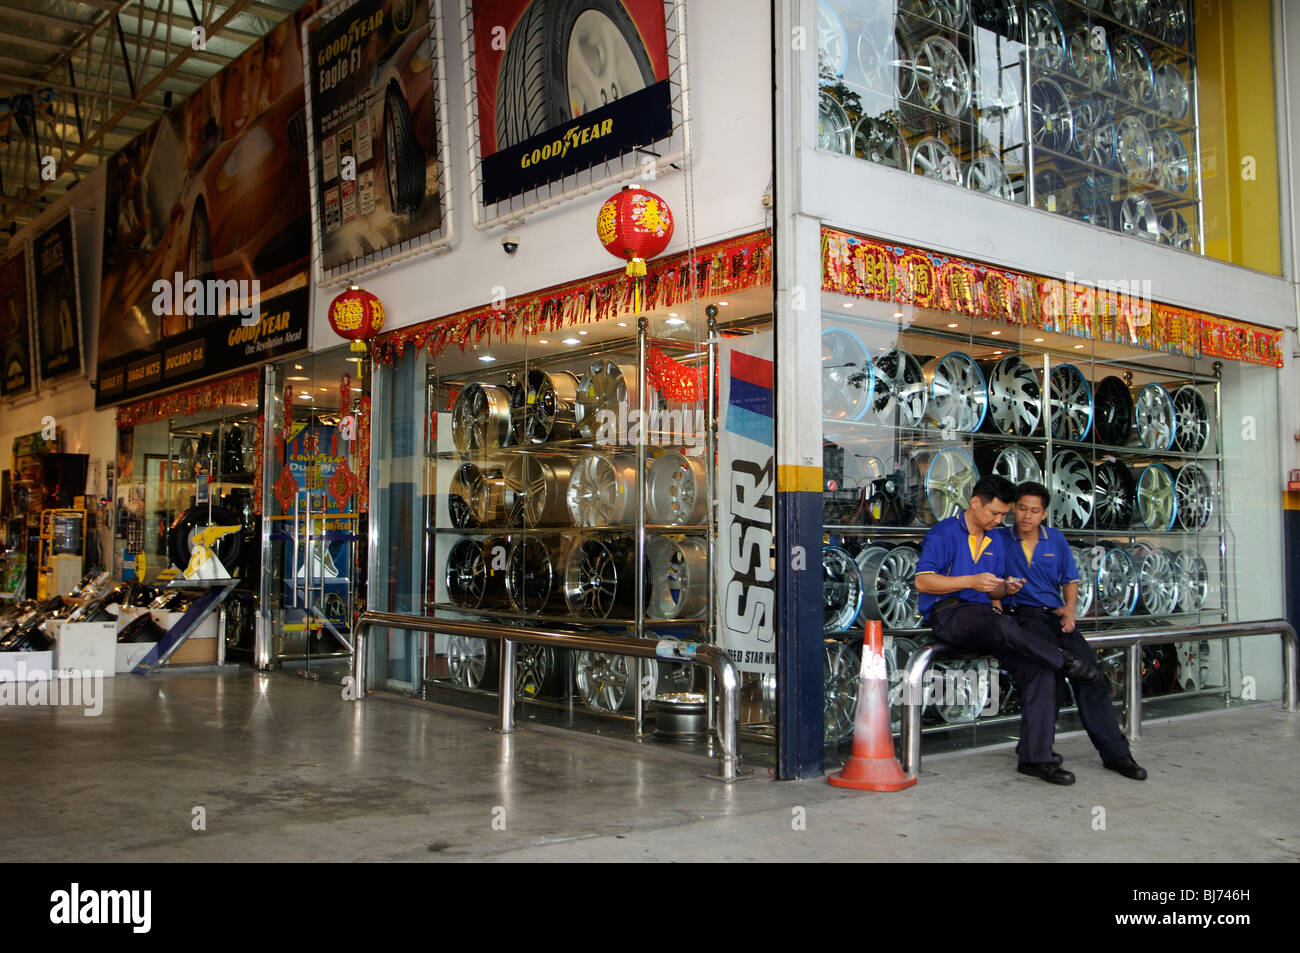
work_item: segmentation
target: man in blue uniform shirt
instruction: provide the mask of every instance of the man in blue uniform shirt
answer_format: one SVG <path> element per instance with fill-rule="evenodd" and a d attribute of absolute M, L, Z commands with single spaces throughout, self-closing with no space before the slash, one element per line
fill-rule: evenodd
<path fill-rule="evenodd" d="M 1056 713 L 1055 680 L 1059 672 L 1076 682 L 1101 680 L 1099 670 L 1025 630 L 992 603 L 1017 593 L 1026 580 L 1006 573 L 1007 538 L 994 532 L 1009 513 L 1016 487 L 1000 475 L 982 477 L 973 487 L 970 508 L 936 524 L 926 535 L 915 576 L 920 611 L 931 626 L 936 640 L 967 652 L 996 655 L 1022 694 L 1020 760 L 1017 770 L 1055 784 L 1073 784 L 1074 775 L 1051 760 Z"/>
<path fill-rule="evenodd" d="M 1008 612 L 1023 629 L 1081 659 L 1093 660 L 1094 654 L 1078 630 L 1075 621 L 1079 576 L 1068 542 L 1059 530 L 1042 525 L 1050 508 L 1050 491 L 1040 483 L 1026 482 L 1017 487 L 1014 506 L 1015 526 L 998 530 L 1004 538 L 1007 572 L 1027 580 L 1019 590 L 1002 601 Z M 1081 720 L 1105 767 L 1134 780 L 1144 780 L 1148 773 L 1133 760 L 1127 739 L 1122 734 L 1105 685 L 1099 682 L 1082 683 L 1075 679 L 1074 691 Z M 1057 703 L 1059 708 L 1061 686 L 1058 682 Z"/>

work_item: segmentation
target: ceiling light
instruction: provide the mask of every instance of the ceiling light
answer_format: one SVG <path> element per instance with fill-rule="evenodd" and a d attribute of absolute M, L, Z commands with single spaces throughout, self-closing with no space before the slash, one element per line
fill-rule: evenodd
<path fill-rule="evenodd" d="M 538 339 L 538 343 L 544 345 L 548 344 L 550 342 L 546 339 Z"/>
<path fill-rule="evenodd" d="M 904 316 L 903 312 L 899 311 L 896 311 L 893 316 L 896 318 L 903 318 Z"/>
<path fill-rule="evenodd" d="M 292 381 L 306 381 L 310 379 L 305 376 L 291 376 L 286 379 Z"/>
<path fill-rule="evenodd" d="M 725 307 L 729 305 L 729 302 L 724 300 L 725 301 L 720 301 L 718 302 L 719 306 Z"/>
<path fill-rule="evenodd" d="M 588 333 L 588 331 L 584 329 L 585 330 L 579 330 L 577 333 L 581 336 L 586 336 Z"/>
<path fill-rule="evenodd" d="M 1004 352 L 1000 350 L 995 350 L 997 351 L 993 351 L 994 355 L 1000 355 Z"/>
<path fill-rule="evenodd" d="M 1076 349 L 1081 349 L 1085 346 L 1082 344 L 1077 344 L 1073 346 Z"/>
<path fill-rule="evenodd" d="M 951 329 L 957 328 L 959 326 L 958 323 L 950 323 L 946 326 Z"/>
<path fill-rule="evenodd" d="M 362 391 L 362 388 L 358 387 L 351 387 L 350 390 L 354 392 L 358 392 L 358 393 Z"/>
<path fill-rule="evenodd" d="M 1044 338 L 1040 337 L 1038 337 L 1033 339 L 1035 343 L 1040 343 L 1044 341 Z"/>
<path fill-rule="evenodd" d="M 667 317 L 671 317 L 673 318 L 678 317 L 678 314 L 675 312 L 669 312 Z"/>
<path fill-rule="evenodd" d="M 294 366 L 294 370 L 302 370 L 303 368 L 304 367 L 300 364 L 296 364 L 295 362 Z"/>
<path fill-rule="evenodd" d="M 623 322 L 619 321 L 621 322 L 617 322 L 617 326 L 620 327 L 627 327 L 627 322 Z"/>
<path fill-rule="evenodd" d="M 493 356 L 489 355 L 480 355 L 478 358 L 479 361 L 487 363 L 493 362 L 497 359 Z"/>
<path fill-rule="evenodd" d="M 567 338 L 562 341 L 563 344 L 571 346 L 581 343 L 579 339 L 575 338 Z"/>
<path fill-rule="evenodd" d="M 991 333 L 992 335 L 997 336 L 1002 334 L 1002 330 L 993 330 Z"/>
<path fill-rule="evenodd" d="M 853 306 L 853 302 L 844 302 L 842 306 L 845 308 L 850 308 Z"/>
<path fill-rule="evenodd" d="M 327 389 L 324 387 L 322 387 L 318 389 L 322 392 L 326 392 Z"/>
<path fill-rule="evenodd" d="M 684 319 L 672 317 L 665 320 L 666 325 L 677 326 L 683 325 L 687 322 Z"/>

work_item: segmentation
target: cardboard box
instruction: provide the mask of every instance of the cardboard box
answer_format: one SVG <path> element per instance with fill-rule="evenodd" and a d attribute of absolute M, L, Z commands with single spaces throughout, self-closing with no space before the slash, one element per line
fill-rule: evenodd
<path fill-rule="evenodd" d="M 1 677 L 10 681 L 18 679 L 28 681 L 34 678 L 50 678 L 53 666 L 53 651 L 43 651 L 39 652 L 0 652 L 0 672 L 7 673 Z"/>
<path fill-rule="evenodd" d="M 102 672 L 105 677 L 112 677 L 116 671 L 116 646 L 117 622 L 84 622 L 51 624 L 49 628 L 56 641 L 55 652 L 55 668 L 57 672 Z"/>
<path fill-rule="evenodd" d="M 191 635 L 173 654 L 167 661 L 167 666 L 202 663 L 211 664 L 216 664 L 216 640 L 211 638 L 196 638 Z"/>
<path fill-rule="evenodd" d="M 120 674 L 131 673 L 134 668 L 144 657 L 150 651 L 155 647 L 156 643 L 141 642 L 137 643 L 120 643 L 116 645 L 116 660 L 115 671 Z"/>

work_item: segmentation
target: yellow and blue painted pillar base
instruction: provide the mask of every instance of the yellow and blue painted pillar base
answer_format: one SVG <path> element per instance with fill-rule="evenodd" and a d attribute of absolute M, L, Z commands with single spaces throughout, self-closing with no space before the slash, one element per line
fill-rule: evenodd
<path fill-rule="evenodd" d="M 823 774 L 824 724 L 822 524 L 822 467 L 780 465 L 777 472 L 776 531 L 778 556 L 776 573 L 778 618 L 777 631 L 777 688 L 778 776 L 782 779 L 813 777 Z"/>

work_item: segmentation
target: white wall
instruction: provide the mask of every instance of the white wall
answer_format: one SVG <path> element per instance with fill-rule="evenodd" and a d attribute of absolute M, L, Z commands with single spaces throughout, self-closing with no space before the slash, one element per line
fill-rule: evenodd
<path fill-rule="evenodd" d="M 692 151 L 687 173 L 671 171 L 644 185 L 666 198 L 675 216 L 674 240 L 665 254 L 686 250 L 691 239 L 700 244 L 765 227 L 765 210 L 759 202 L 770 178 L 771 152 L 770 5 L 762 0 L 686 2 Z M 509 298 L 616 268 L 619 262 L 603 249 L 595 236 L 595 217 L 600 206 L 618 187 L 593 193 L 527 217 L 525 223 L 508 231 L 521 239 L 517 253 L 507 258 L 501 247 L 504 226 L 483 233 L 472 228 L 468 168 L 469 142 L 465 124 L 464 77 L 459 16 L 455 0 L 442 0 L 450 134 L 447 154 L 452 193 L 455 245 L 448 253 L 412 259 L 361 279 L 360 283 L 384 302 L 387 329 L 407 326 L 489 303 L 498 284 Z M 338 287 L 323 287 L 314 295 L 312 349 L 323 350 L 339 342 L 327 323 L 327 308 Z M 693 191 L 693 222 L 687 191 Z"/>

